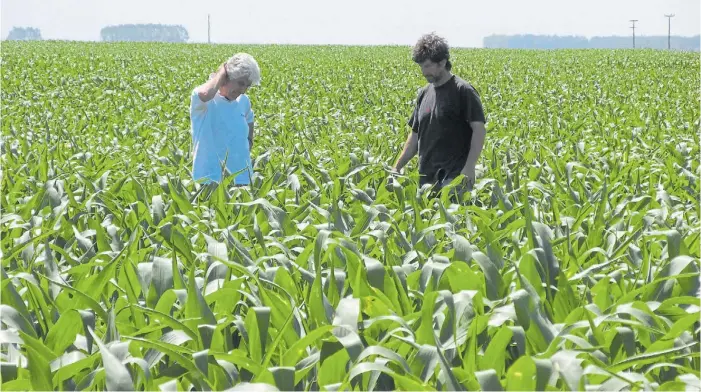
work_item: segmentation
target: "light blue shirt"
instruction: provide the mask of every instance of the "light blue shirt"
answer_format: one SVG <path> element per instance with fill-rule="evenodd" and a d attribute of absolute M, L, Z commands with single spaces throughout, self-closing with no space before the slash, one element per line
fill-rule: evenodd
<path fill-rule="evenodd" d="M 233 101 L 228 100 L 217 92 L 214 98 L 205 103 L 200 99 L 195 88 L 191 95 L 190 114 L 194 161 L 193 166 L 193 179 L 205 183 L 212 181 L 221 182 L 222 172 L 221 166 L 226 158 L 226 168 L 232 173 L 245 170 L 234 179 L 236 184 L 249 185 L 252 171 L 248 139 L 249 131 L 249 123 L 253 123 L 254 115 L 249 97 L 243 94 Z"/>

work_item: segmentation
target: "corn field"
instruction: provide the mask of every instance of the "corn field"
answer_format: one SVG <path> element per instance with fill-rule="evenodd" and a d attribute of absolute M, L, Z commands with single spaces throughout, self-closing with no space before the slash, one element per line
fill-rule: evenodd
<path fill-rule="evenodd" d="M 393 187 L 386 180 L 410 129 L 405 125 L 424 80 L 405 47 L 334 47 L 38 42 L 6 42 L 2 62 L 2 174 L 0 349 L 1 390 L 141 390 L 186 391 L 235 390 L 448 390 L 491 391 L 698 390 L 700 381 L 699 176 L 699 58 L 696 54 L 642 50 L 572 50 L 552 51 L 452 49 L 453 72 L 474 85 L 483 101 L 488 131 L 473 191 L 456 204 L 446 192 L 433 199 L 419 186 L 415 158 Z M 188 94 L 234 52 L 252 53 L 262 68 L 262 85 L 248 90 L 256 115 L 256 136 L 252 153 L 254 175 L 251 187 L 234 187 L 231 175 L 214 188 L 193 182 Z"/>

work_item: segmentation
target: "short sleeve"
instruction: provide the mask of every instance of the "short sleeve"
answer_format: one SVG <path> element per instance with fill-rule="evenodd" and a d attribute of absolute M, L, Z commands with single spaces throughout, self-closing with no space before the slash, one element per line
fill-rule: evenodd
<path fill-rule="evenodd" d="M 467 123 L 474 122 L 481 122 L 486 123 L 484 112 L 480 97 L 476 90 L 473 88 L 466 87 L 462 89 L 463 103 L 463 118 Z"/>
<path fill-rule="evenodd" d="M 191 97 L 190 109 L 191 113 L 200 113 L 206 110 L 207 106 L 207 103 L 203 102 L 199 97 L 197 90 L 197 88 L 196 88 L 192 91 L 190 99 Z"/>
<path fill-rule="evenodd" d="M 419 127 L 419 120 L 418 115 L 422 97 L 423 95 L 423 89 L 419 89 L 417 96 L 416 102 L 412 113 L 410 117 L 407 122 L 407 125 L 411 128 L 413 132 L 418 133 Z"/>
<path fill-rule="evenodd" d="M 417 107 L 416 105 L 407 123 L 412 130 L 414 132 L 418 132 L 418 127 L 417 110 L 418 105 Z"/>
<path fill-rule="evenodd" d="M 245 114 L 246 122 L 249 123 L 249 124 L 254 122 L 255 114 L 254 116 L 254 111 L 253 111 L 250 99 L 247 99 L 247 108 Z"/>

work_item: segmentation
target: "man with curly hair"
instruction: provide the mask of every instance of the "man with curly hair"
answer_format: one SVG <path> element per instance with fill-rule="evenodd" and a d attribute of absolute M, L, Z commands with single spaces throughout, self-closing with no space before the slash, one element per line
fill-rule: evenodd
<path fill-rule="evenodd" d="M 420 185 L 433 184 L 436 191 L 447 185 L 460 175 L 464 175 L 459 193 L 472 189 L 475 179 L 475 167 L 483 148 L 486 133 L 484 112 L 479 94 L 472 85 L 451 72 L 452 66 L 450 60 L 448 44 L 444 38 L 431 33 L 421 37 L 413 48 L 412 58 L 419 66 L 428 84 L 419 90 L 414 110 L 407 124 L 412 127 L 402 152 L 393 169 L 397 174 L 418 152 L 419 164 Z"/>
<path fill-rule="evenodd" d="M 220 66 L 217 72 L 210 75 L 209 80 L 192 91 L 190 98 L 190 111 L 194 161 L 193 162 L 193 179 L 209 184 L 222 181 L 222 172 L 239 173 L 234 180 L 236 186 L 250 185 L 251 169 L 250 150 L 253 144 L 254 128 L 254 114 L 249 97 L 245 93 L 252 84 L 259 85 L 261 77 L 259 66 L 251 55 L 244 53 L 237 53 Z"/>

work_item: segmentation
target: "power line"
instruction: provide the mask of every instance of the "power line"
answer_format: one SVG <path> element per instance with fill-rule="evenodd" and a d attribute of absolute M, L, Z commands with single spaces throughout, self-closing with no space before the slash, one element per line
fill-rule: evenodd
<path fill-rule="evenodd" d="M 671 18 L 675 16 L 675 14 L 665 14 L 665 18 L 666 16 L 668 19 L 668 50 L 671 50 Z"/>
<path fill-rule="evenodd" d="M 633 24 L 631 28 L 633 29 L 633 48 L 635 48 L 635 22 L 639 21 L 637 20 L 630 20 Z"/>

